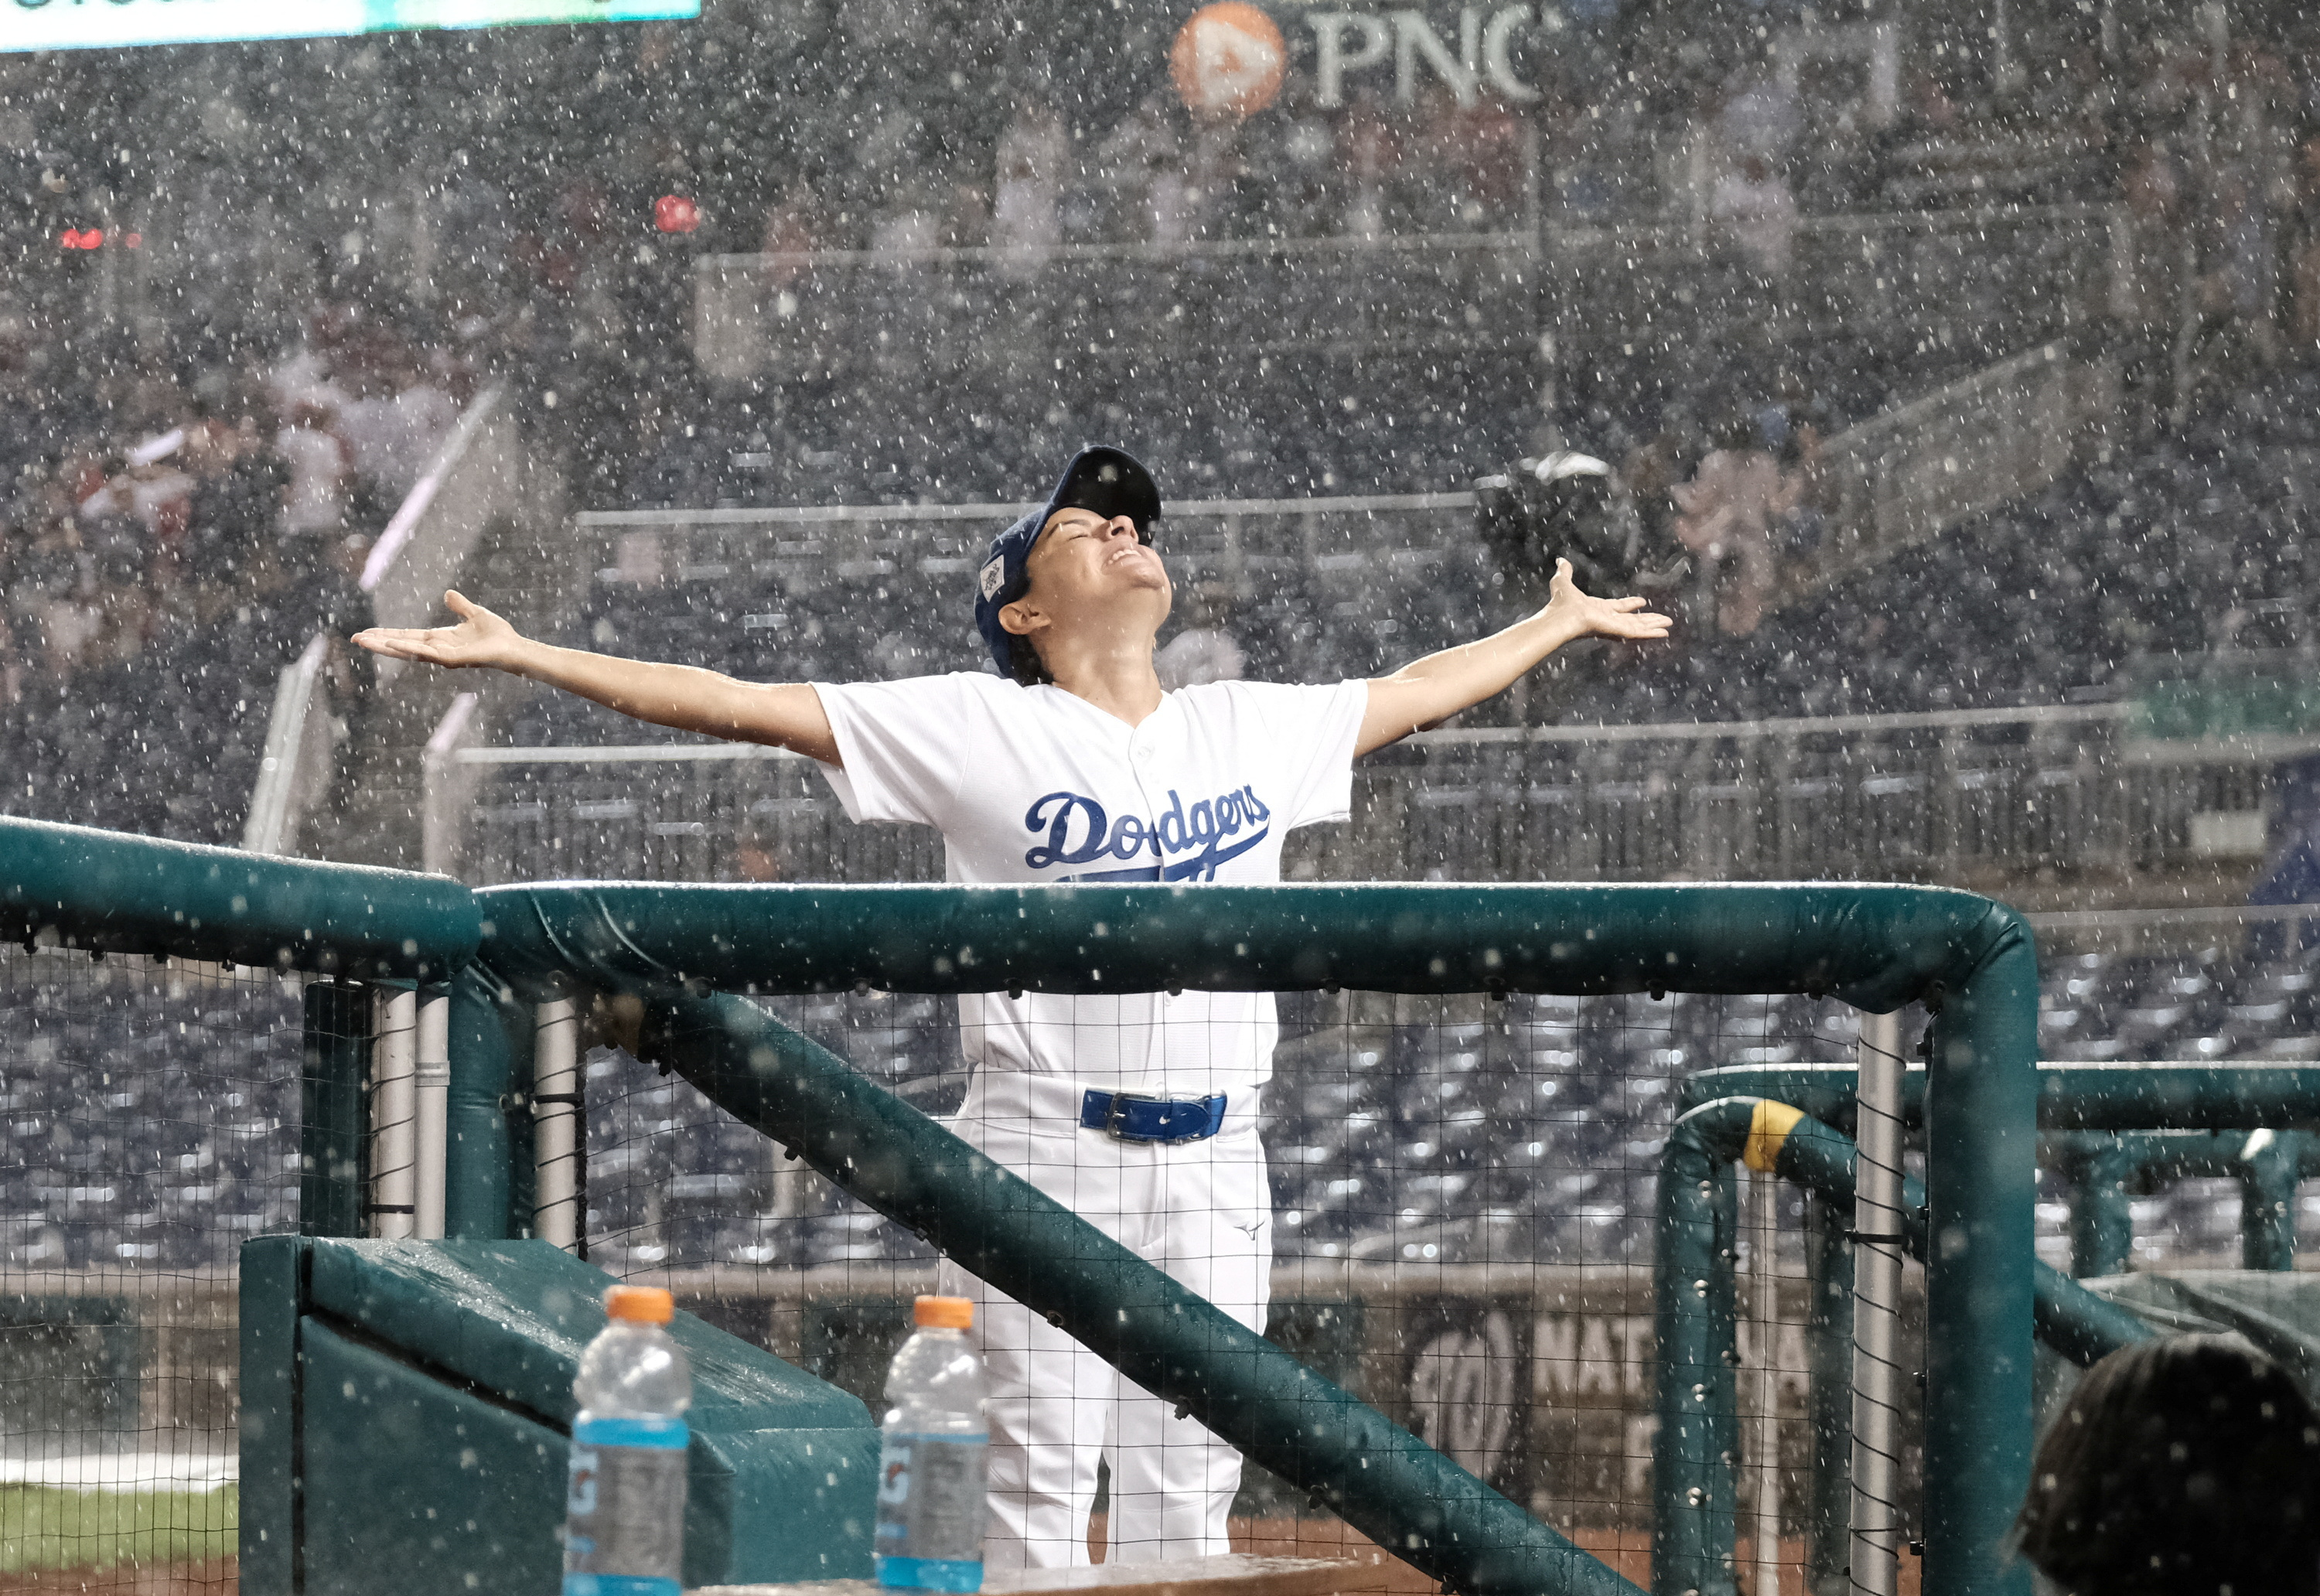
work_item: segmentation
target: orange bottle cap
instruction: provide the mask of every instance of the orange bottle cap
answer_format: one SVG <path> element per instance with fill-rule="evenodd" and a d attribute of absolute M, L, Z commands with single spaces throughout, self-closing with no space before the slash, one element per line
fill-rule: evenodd
<path fill-rule="evenodd" d="M 974 1309 L 972 1301 L 965 1298 L 922 1295 L 915 1298 L 913 1305 L 913 1321 L 919 1327 L 966 1329 L 972 1327 Z"/>
<path fill-rule="evenodd" d="M 609 1316 L 613 1319 L 637 1323 L 668 1324 L 674 1318 L 673 1294 L 666 1289 L 640 1286 L 615 1285 L 606 1292 L 605 1307 Z"/>

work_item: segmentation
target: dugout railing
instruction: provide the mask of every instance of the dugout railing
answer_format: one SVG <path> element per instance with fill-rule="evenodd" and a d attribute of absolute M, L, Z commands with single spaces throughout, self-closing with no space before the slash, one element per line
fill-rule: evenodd
<path fill-rule="evenodd" d="M 449 881 L 285 863 L 10 821 L 5 913 L 42 940 L 112 952 L 207 957 L 420 983 L 412 1003 L 413 1089 L 442 1066 L 443 1231 L 481 1238 L 530 1231 L 540 1194 L 536 1071 L 557 1061 L 556 1004 L 599 993 L 639 1012 L 639 1045 L 753 1122 L 780 1133 L 818 1170 L 1014 1289 L 1370 1536 L 1458 1589 L 1619 1589 L 1616 1576 L 1444 1456 L 1196 1301 L 1007 1177 L 962 1163 L 948 1134 L 735 992 L 1153 991 L 1163 987 L 1476 994 L 1693 991 L 1826 993 L 1871 1010 L 1935 1001 L 1931 1093 L 1943 1105 L 1930 1146 L 1925 1520 L 1928 1591 L 2009 1590 L 2021 1577 L 2001 1554 L 2028 1449 L 2035 961 L 2019 918 L 1987 901 L 1929 888 L 1856 887 L 1076 889 L 529 887 L 470 893 Z M 431 1122 L 414 1112 L 414 1166 L 428 1169 Z M 450 971 L 472 935 L 479 956 Z M 375 1047 L 370 1102 L 383 1100 Z"/>
<path fill-rule="evenodd" d="M 1945 1232 L 1966 1242 L 1925 1274 L 1929 1392 L 1950 1405 L 1926 1412 L 1925 1535 L 1933 1588 L 1995 1589 L 2005 1575 L 1969 1537 L 1999 1524 L 2028 1428 L 2006 1347 L 2035 1320 L 2084 1358 L 2121 1326 L 2027 1256 L 2030 1145 L 2045 1132 L 2137 1132 L 2111 1146 L 2144 1173 L 2201 1172 L 2224 1153 L 2151 1140 L 2147 1129 L 2279 1129 L 2275 1158 L 2238 1145 L 2252 1203 L 2247 1233 L 2270 1267 L 2292 1247 L 2292 1195 L 2319 1071 L 2278 1065 L 2081 1065 L 2029 1069 L 2035 983 L 2022 924 L 1995 904 L 1928 888 L 1815 886 L 1220 888 L 962 891 L 958 888 L 678 888 L 578 884 L 479 891 L 440 879 L 260 858 L 23 821 L 0 822 L 0 912 L 43 961 L 85 957 L 167 971 L 194 958 L 304 975 L 295 1227 L 309 1233 L 585 1238 L 576 1003 L 593 994 L 636 1016 L 632 1044 L 855 1194 L 1088 1330 L 1130 1312 L 1132 1367 L 1226 1428 L 1255 1459 L 1462 1590 L 1551 1576 L 1572 1590 L 1611 1577 L 1454 1462 L 1288 1359 L 1211 1320 L 1192 1344 L 1180 1336 L 1186 1303 L 1131 1261 L 1072 1244 L 1089 1269 L 1047 1269 L 1073 1219 L 960 1162 L 943 1129 L 745 996 L 884 991 L 1126 991 L 1169 985 L 1313 993 L 1470 993 L 1490 1008 L 1555 991 L 1829 991 L 1867 1005 L 1928 999 L 1932 1064 L 1893 1080 L 1895 1125 L 1922 1125 L 1929 1096 L 1945 1105 L 1928 1152 L 1926 1207 L 1895 1189 L 1914 1251 Z M 1754 1094 L 1851 1124 L 1858 1087 L 1843 1066 L 1716 1068 L 1683 1079 L 1680 1105 Z M 1802 1174 L 1781 1141 L 1763 1164 L 1840 1202 L 1835 1164 Z M 1380 1445 L 1399 1461 L 1355 1491 L 1345 1469 Z M 1661 1334 L 1661 1438 L 1671 1446 L 1665 1362 L 1683 1338 Z M 1814 1284 L 1814 1347 L 1835 1322 Z M 1845 1157 L 1838 1132 L 1811 1132 L 1809 1146 Z M 1664 1530 L 1654 1584 L 1677 1566 Z M 1663 1506 L 1683 1473 L 1660 1466 Z M 1972 1491 L 1944 1473 L 1966 1456 Z M 1824 1221 L 1813 1257 L 1833 1263 Z M 1736 1501 L 1710 1482 L 1710 1507 Z"/>
<path fill-rule="evenodd" d="M 939 1242 L 986 1207 L 961 1190 L 946 1208 L 928 1157 L 862 1157 L 863 1141 L 808 1124 L 783 1095 L 845 1079 L 784 1040 L 779 1028 L 731 1000 L 674 999 L 685 982 L 704 989 L 978 991 L 1001 984 L 1081 992 L 1152 990 L 1165 984 L 1294 991 L 1335 986 L 1382 991 L 1826 990 L 1874 1009 L 1937 994 L 1934 1072 L 1946 1104 L 1929 1157 L 1931 1222 L 1941 1238 L 1927 1271 L 1926 1580 L 1931 1591 L 2002 1590 L 2019 1578 L 2000 1552 L 2028 1446 L 2035 961 L 2019 920 L 1986 901 L 1933 889 L 1778 887 L 1555 888 L 1301 887 L 1160 893 L 920 888 L 755 889 L 585 886 L 493 889 L 478 894 L 495 931 L 485 957 L 542 996 L 562 996 L 562 983 L 661 996 L 690 1047 L 678 1065 L 743 1112 L 780 1128 L 824 1174 Z M 1389 1516 L 1409 1503 L 1344 1501 L 1348 1520 L 1460 1588 L 1490 1588 L 1514 1571 L 1480 1553 L 1493 1546 L 1551 1551 L 1512 1505 L 1465 1476 L 1423 1528 Z M 1179 1344 L 1177 1364 L 1137 1368 L 1262 1462 L 1311 1491 L 1330 1482 L 1317 1455 L 1347 1443 L 1343 1434 L 1286 1447 L 1218 1401 L 1212 1356 Z M 1118 1311 L 1147 1312 L 1064 1270 L 1029 1268 L 1005 1283 L 1109 1345 Z M 880 1146 L 914 1147 L 924 1134 L 909 1118 L 887 1120 Z M 1213 1323 L 1211 1348 L 1236 1345 L 1234 1333 Z"/>

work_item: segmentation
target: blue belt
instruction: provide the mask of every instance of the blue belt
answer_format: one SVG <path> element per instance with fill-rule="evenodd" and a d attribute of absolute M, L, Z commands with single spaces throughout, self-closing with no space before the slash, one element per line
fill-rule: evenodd
<path fill-rule="evenodd" d="M 1080 1119 L 1081 1128 L 1103 1131 L 1117 1139 L 1129 1142 L 1174 1144 L 1206 1138 L 1216 1135 L 1222 1127 L 1227 1103 L 1227 1095 L 1219 1093 L 1199 1100 L 1180 1101 L 1091 1090 L 1084 1093 Z"/>

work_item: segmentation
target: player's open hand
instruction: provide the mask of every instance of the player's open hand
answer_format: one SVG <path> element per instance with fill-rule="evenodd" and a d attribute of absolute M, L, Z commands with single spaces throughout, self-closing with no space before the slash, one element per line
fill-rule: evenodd
<path fill-rule="evenodd" d="M 1644 609 L 1647 600 L 1636 595 L 1607 600 L 1588 595 L 1577 587 L 1569 559 L 1558 559 L 1550 588 L 1550 600 L 1543 613 L 1549 619 L 1565 624 L 1573 639 L 1593 634 L 1634 641 L 1666 638 L 1672 624 L 1670 617 Z"/>
<path fill-rule="evenodd" d="M 391 657 L 416 661 L 449 668 L 507 667 L 522 638 L 508 621 L 452 589 L 445 594 L 445 604 L 459 620 L 457 625 L 430 629 L 368 629 L 356 634 L 351 640 L 367 650 Z"/>

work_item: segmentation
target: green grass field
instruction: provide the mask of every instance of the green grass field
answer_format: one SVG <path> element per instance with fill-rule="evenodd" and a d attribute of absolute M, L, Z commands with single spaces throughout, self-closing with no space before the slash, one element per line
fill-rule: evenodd
<path fill-rule="evenodd" d="M 33 1486 L 0 1486 L 0 1574 L 50 1568 L 103 1567 L 131 1560 L 142 1564 L 186 1563 L 233 1555 L 236 1550 L 238 1490 L 228 1485 L 208 1492 L 117 1492 Z"/>

